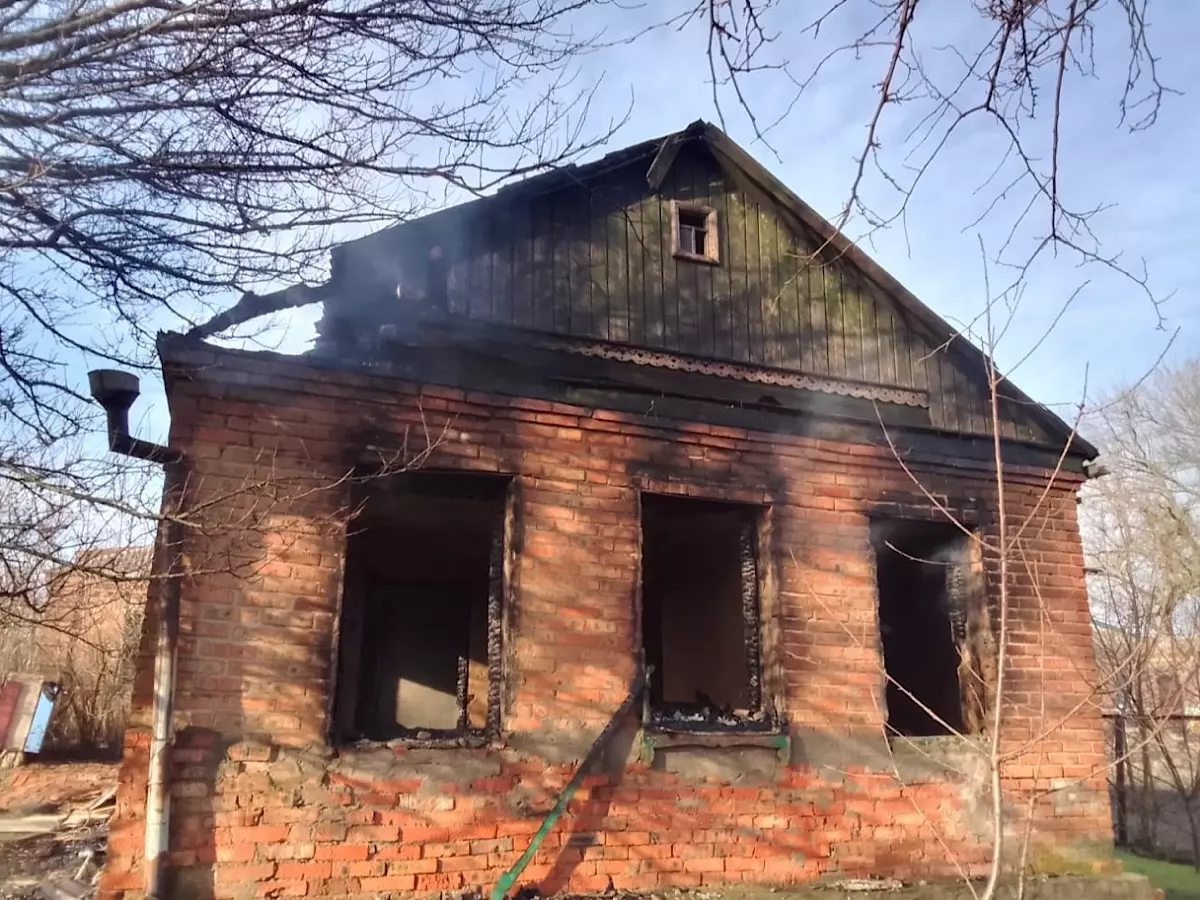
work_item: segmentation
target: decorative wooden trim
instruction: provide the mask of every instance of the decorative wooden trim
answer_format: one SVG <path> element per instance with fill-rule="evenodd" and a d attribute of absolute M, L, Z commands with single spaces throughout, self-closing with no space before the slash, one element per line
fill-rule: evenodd
<path fill-rule="evenodd" d="M 929 396 L 926 391 L 898 386 L 845 380 L 738 363 L 699 359 L 669 352 L 636 347 L 558 338 L 540 338 L 530 341 L 533 345 L 543 349 L 563 351 L 579 355 L 633 363 L 644 366 L 716 376 L 763 384 L 859 398 L 920 408 L 929 407 Z"/>

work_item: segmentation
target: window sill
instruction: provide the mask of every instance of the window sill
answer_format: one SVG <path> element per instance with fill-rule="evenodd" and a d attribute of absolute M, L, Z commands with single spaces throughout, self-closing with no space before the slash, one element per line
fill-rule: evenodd
<path fill-rule="evenodd" d="M 972 747 L 980 747 L 984 740 L 984 736 L 977 734 L 947 734 L 912 736 L 891 732 L 888 736 L 888 741 L 894 748 L 911 747 L 916 750 L 935 750 L 941 748 L 968 745 Z"/>
<path fill-rule="evenodd" d="M 648 732 L 667 735 L 711 735 L 715 736 L 732 735 L 750 735 L 777 734 L 780 730 L 777 723 L 765 718 L 748 718 L 717 723 L 707 720 L 691 720 L 651 716 L 643 722 L 643 728 Z"/>
<path fill-rule="evenodd" d="M 660 750 L 699 749 L 714 750 L 738 748 L 756 748 L 770 750 L 779 754 L 781 760 L 785 762 L 790 758 L 790 741 L 787 733 L 772 725 L 770 731 L 752 728 L 725 731 L 671 730 L 646 726 L 642 734 L 642 760 L 648 765 L 652 764 L 656 752 Z"/>
<path fill-rule="evenodd" d="M 968 769 L 978 764 L 984 757 L 980 750 L 986 749 L 987 741 L 985 736 L 977 734 L 956 735 L 948 734 L 929 736 L 909 736 L 888 734 L 892 765 L 899 767 L 909 778 L 955 775 L 962 775 Z"/>
<path fill-rule="evenodd" d="M 342 741 L 335 744 L 335 749 L 342 752 L 349 751 L 387 750 L 398 751 L 413 749 L 479 749 L 490 746 L 496 742 L 493 738 L 482 732 L 469 732 L 461 734 L 431 736 L 427 738 L 403 736 L 387 740 L 378 740 L 362 739 L 354 741 Z"/>
<path fill-rule="evenodd" d="M 717 267 L 720 263 L 719 259 L 714 258 L 681 250 L 676 250 L 673 254 L 675 259 L 705 264 Z"/>

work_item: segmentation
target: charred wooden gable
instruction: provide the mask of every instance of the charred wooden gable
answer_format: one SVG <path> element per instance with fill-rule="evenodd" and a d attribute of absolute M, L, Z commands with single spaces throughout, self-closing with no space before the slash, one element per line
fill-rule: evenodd
<path fill-rule="evenodd" d="M 341 246 L 334 254 L 334 288 L 327 294 L 317 353 L 347 359 L 378 356 L 380 341 L 427 346 L 433 341 L 452 351 L 484 346 L 547 351 L 569 371 L 580 356 L 610 360 L 622 371 L 642 370 L 655 379 L 677 372 L 754 383 L 918 408 L 928 428 L 967 436 L 991 433 L 984 357 L 714 127 L 699 123 L 676 135 L 627 148 L 584 167 L 570 167 L 511 186 L 494 195 Z M 1002 437 L 1059 449 L 1072 435 L 1059 419 L 1006 384 L 1001 419 Z M 678 251 L 680 208 L 709 214 L 711 259 Z M 1075 437 L 1077 456 L 1092 456 L 1091 448 Z"/>

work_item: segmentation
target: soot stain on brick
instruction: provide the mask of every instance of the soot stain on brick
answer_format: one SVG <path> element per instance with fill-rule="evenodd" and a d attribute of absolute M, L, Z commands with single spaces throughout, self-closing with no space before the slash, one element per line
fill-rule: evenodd
<path fill-rule="evenodd" d="M 633 828 L 638 816 L 644 815 L 649 822 L 668 821 L 663 827 L 662 842 L 658 832 L 642 837 L 638 846 L 662 848 L 665 844 L 675 867 L 664 865 L 641 870 L 637 878 L 660 878 L 667 885 L 671 876 L 682 874 L 700 881 L 700 873 L 718 870 L 681 868 L 693 859 L 705 864 L 718 863 L 733 872 L 734 855 L 726 856 L 720 847 L 699 848 L 694 845 L 703 838 L 696 836 L 706 830 L 721 827 L 754 844 L 756 850 L 763 850 L 765 859 L 756 855 L 749 861 L 760 864 L 751 876 L 765 882 L 775 878 L 812 877 L 816 869 L 802 865 L 801 860 L 818 861 L 822 868 L 865 868 L 876 863 L 875 852 L 879 852 L 878 864 L 916 866 L 917 862 L 905 859 L 896 862 L 891 855 L 884 857 L 880 838 L 871 839 L 864 823 L 872 821 L 889 829 L 893 827 L 892 819 L 899 812 L 912 813 L 912 805 L 899 788 L 879 779 L 877 771 L 864 776 L 861 772 L 819 779 L 809 767 L 797 766 L 781 770 L 774 784 L 759 790 L 751 790 L 743 783 L 720 782 L 720 786 L 687 779 L 664 779 L 660 773 L 639 769 L 627 778 L 631 783 L 626 789 L 608 782 L 596 785 L 594 795 L 589 795 L 581 804 L 597 804 L 592 807 L 581 805 L 573 809 L 581 835 L 594 834 L 601 830 L 623 837 L 630 837 L 623 815 L 629 815 L 628 827 Z M 359 785 L 320 813 L 328 820 L 340 815 L 357 817 L 356 827 L 364 835 L 370 835 L 370 848 L 362 847 L 364 854 L 380 853 L 378 859 L 363 857 L 362 867 L 376 869 L 361 886 L 363 891 L 408 890 L 403 885 L 414 876 L 399 871 L 423 871 L 420 884 L 423 889 L 438 884 L 450 889 L 462 885 L 464 868 L 468 862 L 479 871 L 495 871 L 506 864 L 489 857 L 497 850 L 498 842 L 489 837 L 481 842 L 490 846 L 481 848 L 465 836 L 480 828 L 496 829 L 494 822 L 513 824 L 510 810 L 498 811 L 516 792 L 512 785 L 498 788 L 478 785 L 468 779 L 458 761 L 485 761 L 499 773 L 502 765 L 529 766 L 531 760 L 539 759 L 537 742 L 530 745 L 531 753 L 507 755 L 509 751 L 471 751 L 462 749 L 413 751 L 410 745 L 398 754 L 391 747 L 375 746 L 358 751 L 345 751 L 333 766 L 343 773 L 368 773 L 367 784 Z M 574 460 L 563 446 L 537 446 L 541 440 L 531 441 L 530 451 L 565 460 L 560 464 L 583 472 L 579 477 L 574 470 L 566 480 L 572 480 L 575 486 L 570 492 L 562 488 L 562 506 L 576 511 L 583 508 L 578 501 L 597 499 L 588 493 L 592 485 L 603 485 L 609 496 L 624 491 L 635 493 L 640 487 L 713 499 L 735 499 L 736 494 L 758 492 L 761 498 L 753 502 L 764 504 L 787 493 L 789 478 L 781 474 L 779 461 L 773 452 L 760 452 L 762 460 L 748 461 L 744 446 L 771 445 L 761 437 L 700 431 L 705 437 L 697 441 L 695 432 L 689 435 L 684 427 L 674 430 L 679 420 L 630 417 L 628 426 L 620 436 L 629 446 L 640 444 L 642 449 L 637 452 L 638 460 L 628 463 L 617 453 L 609 456 L 598 450 L 579 452 L 571 449 Z M 227 800 L 239 806 L 229 814 L 236 815 L 275 817 L 284 822 L 303 811 L 307 815 L 315 814 L 315 809 L 304 809 L 320 802 L 322 778 L 304 776 L 300 764 L 277 748 L 267 751 L 274 756 L 260 757 L 261 748 L 253 748 L 254 760 L 250 763 L 239 763 L 228 769 L 229 782 L 224 788 L 223 803 Z M 843 489 L 841 494 L 829 493 L 828 498 L 836 497 L 843 505 L 805 506 L 805 501 L 798 501 L 786 516 L 780 516 L 786 526 L 774 530 L 759 546 L 758 582 L 762 584 L 764 547 L 771 547 L 770 555 L 783 560 L 794 547 L 801 562 L 806 562 L 807 543 L 790 541 L 799 532 L 805 513 L 819 509 L 842 513 L 841 520 L 835 523 L 833 542 L 818 546 L 820 550 L 833 549 L 831 555 L 840 554 L 834 569 L 842 574 L 862 565 L 867 541 L 862 539 L 863 547 L 851 546 L 847 552 L 846 535 L 851 535 L 850 545 L 866 530 L 863 511 L 869 508 L 873 486 Z M 411 816 L 413 833 L 436 830 L 429 822 L 436 820 L 441 830 L 464 836 L 461 842 L 465 845 L 452 868 L 443 873 L 417 868 L 432 862 L 435 867 L 442 864 L 433 859 L 412 860 L 403 856 L 413 841 L 435 841 L 427 833 L 421 838 L 398 837 L 401 833 L 395 824 L 380 824 L 384 817 Z M 918 787 L 938 799 L 926 801 L 929 809 L 936 804 L 940 812 L 945 807 L 955 811 L 945 814 L 954 828 L 962 826 L 962 816 L 956 811 L 964 796 L 963 785 L 949 782 L 944 772 L 935 772 L 930 776 L 924 776 Z M 287 844 L 281 840 L 264 838 L 264 843 L 252 848 L 257 855 L 253 859 L 254 875 L 238 869 L 236 875 L 251 881 L 275 876 L 258 874 L 267 869 L 274 871 L 278 853 L 287 852 Z M 813 671 L 810 659 L 798 660 L 810 648 L 802 642 L 811 638 L 797 637 L 794 631 L 789 640 L 796 642 L 788 647 L 790 653 L 788 677 L 793 679 L 793 687 L 779 686 L 779 699 Z M 527 477 L 531 482 L 542 477 L 554 479 L 553 469 L 559 462 L 536 463 L 542 471 L 532 472 L 524 468 L 520 452 L 507 453 L 507 448 L 500 448 L 495 457 L 506 471 L 520 473 L 518 484 Z M 486 820 L 488 825 L 479 825 L 473 818 L 467 825 L 450 806 L 461 802 L 460 795 L 469 790 L 470 813 Z M 559 860 L 572 887 L 587 882 L 593 875 L 578 879 L 577 861 L 569 854 Z M 220 713 L 221 727 L 236 731 L 244 729 L 240 708 Z M 964 493 L 954 486 L 963 483 L 954 477 L 932 479 L 938 495 Z M 581 546 L 585 539 L 577 533 L 565 533 L 554 547 L 569 551 Z M 773 652 L 764 621 L 760 648 L 764 673 L 768 671 L 768 659 Z M 419 788 L 399 788 L 393 781 L 421 771 Z M 606 647 L 607 656 L 601 664 L 613 668 L 626 662 L 619 651 Z M 193 858 L 191 848 L 180 845 L 178 861 L 195 859 L 195 868 L 201 871 L 204 865 L 198 852 Z M 180 779 L 179 810 L 186 810 L 192 788 L 186 780 Z M 486 398 L 478 403 L 485 410 L 479 415 L 484 418 L 502 407 L 500 400 Z M 249 896 L 256 890 L 275 890 L 279 882 L 273 881 L 260 887 L 252 883 L 236 885 Z M 844 769 L 854 762 L 852 752 L 839 748 L 834 764 Z M 845 472 L 852 459 L 847 449 L 847 458 L 826 462 L 830 471 Z M 273 795 L 266 797 L 258 786 L 260 772 L 265 766 Z M 197 709 L 186 709 L 189 697 L 184 701 L 186 714 L 216 718 L 210 707 L 198 705 Z M 927 497 L 914 502 L 911 498 L 904 504 L 911 508 L 924 505 L 926 519 L 937 514 L 930 511 Z M 329 853 L 346 849 L 338 845 L 338 838 L 326 836 L 323 850 Z M 811 654 L 819 664 L 831 665 L 838 657 L 835 652 L 827 655 Z M 622 811 L 607 817 L 619 790 L 626 790 L 621 797 Z M 861 715 L 862 708 L 846 701 L 840 714 Z M 383 860 L 385 854 L 398 865 L 397 873 L 387 872 L 385 877 Z M 792 806 L 794 819 L 789 819 L 775 810 L 775 804 Z M 649 424 L 655 428 L 657 436 L 652 438 L 639 435 L 639 427 Z M 217 741 L 217 737 L 197 731 L 194 740 L 202 744 L 204 740 Z M 562 599 L 570 596 L 571 586 L 566 583 L 554 597 Z M 489 589 L 494 582 L 494 556 L 489 555 Z M 896 495 L 882 494 L 879 502 L 884 506 L 900 498 Z M 355 442 L 383 440 L 382 434 L 376 433 L 373 438 L 353 437 Z M 617 563 L 615 559 L 606 557 L 597 549 L 596 554 L 600 563 Z M 761 688 L 769 695 L 774 691 L 765 675 Z M 299 776 L 307 783 L 299 791 L 291 786 Z M 507 775 L 493 779 L 502 782 L 511 777 L 513 785 L 519 782 L 519 776 Z M 281 593 L 298 593 L 301 588 L 287 584 Z M 967 814 L 964 834 L 971 835 L 971 816 Z M 262 828 L 275 834 L 282 826 L 273 824 Z M 190 743 L 194 738 L 190 737 L 180 746 L 198 752 Z M 749 625 L 744 603 L 742 607 L 742 625 Z M 879 466 L 861 465 L 860 469 L 878 472 Z M 760 608 L 759 618 L 765 619 L 768 614 L 766 605 Z M 417 765 L 418 754 L 425 754 L 427 762 Z M 519 511 L 514 517 L 517 528 L 523 518 Z M 573 649 L 565 649 L 561 658 L 570 658 Z M 615 609 L 617 595 L 615 591 L 605 600 L 613 600 Z M 333 892 L 329 885 L 321 885 L 321 892 Z M 312 885 L 320 884 L 322 879 L 313 875 Z M 738 571 L 742 578 L 744 600 L 745 571 Z M 728 811 L 719 813 L 713 810 L 721 805 Z M 910 830 L 902 840 L 915 839 Z M 709 853 L 706 857 L 688 855 L 694 853 Z M 584 413 L 573 411 L 572 416 L 584 417 Z M 543 694 L 553 710 L 552 698 Z M 790 538 L 785 538 L 784 532 L 790 526 Z M 692 443 L 686 443 L 675 438 L 689 438 Z M 393 782 L 390 790 L 384 790 L 387 782 Z M 531 824 L 527 822 L 516 822 L 517 827 Z M 803 482 L 804 476 L 795 476 L 795 481 Z M 765 588 L 760 591 L 760 599 L 767 594 Z M 620 616 L 605 610 L 615 620 Z M 582 858 L 589 863 L 593 857 L 588 855 Z M 412 865 L 411 869 L 403 870 L 404 863 Z M 854 822 L 852 833 L 846 822 Z M 219 758 L 222 751 L 216 750 L 214 758 Z M 854 602 L 863 602 L 861 593 Z M 552 775 L 545 783 L 554 784 Z M 234 771 L 239 765 L 247 771 Z M 643 861 L 653 858 L 647 852 Z M 765 496 L 763 486 L 771 488 Z M 750 818 L 752 822 L 743 824 L 744 818 Z M 312 602 L 312 597 L 304 597 L 305 602 Z M 851 475 L 855 476 L 857 470 L 850 468 Z M 587 546 L 599 548 L 599 542 Z M 846 846 L 847 842 L 855 842 L 856 846 Z M 798 632 L 797 622 L 790 623 Z M 750 502 L 743 495 L 740 502 Z M 544 641 L 554 639 L 539 635 Z M 213 788 L 209 790 L 210 797 L 217 789 Z M 811 529 L 818 533 L 820 525 Z M 767 812 L 763 815 L 752 814 L 761 811 Z M 605 815 L 596 815 L 603 808 Z M 559 772 L 569 769 L 565 764 Z M 585 540 L 595 540 L 590 534 Z M 390 793 L 400 793 L 394 799 Z M 309 880 L 309 875 L 297 876 Z M 882 863 L 885 858 L 893 862 Z M 739 821 L 734 825 L 735 815 Z"/>

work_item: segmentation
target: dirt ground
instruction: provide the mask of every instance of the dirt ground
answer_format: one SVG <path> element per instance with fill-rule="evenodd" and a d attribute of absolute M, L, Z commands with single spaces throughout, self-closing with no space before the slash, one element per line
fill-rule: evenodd
<path fill-rule="evenodd" d="M 41 806 L 57 807 L 70 802 L 89 798 L 116 784 L 118 769 L 118 763 L 85 763 L 72 763 L 32 764 L 8 770 L 0 770 L 0 812 L 31 811 Z"/>
<path fill-rule="evenodd" d="M 23 900 L 39 896 L 36 885 L 50 878 L 76 876 L 83 867 L 83 880 L 89 881 L 103 863 L 107 826 L 104 810 L 111 801 L 104 798 L 116 786 L 117 764 L 82 763 L 34 764 L 0 772 L 0 900 Z M 56 824 L 70 815 L 72 821 Z"/>

